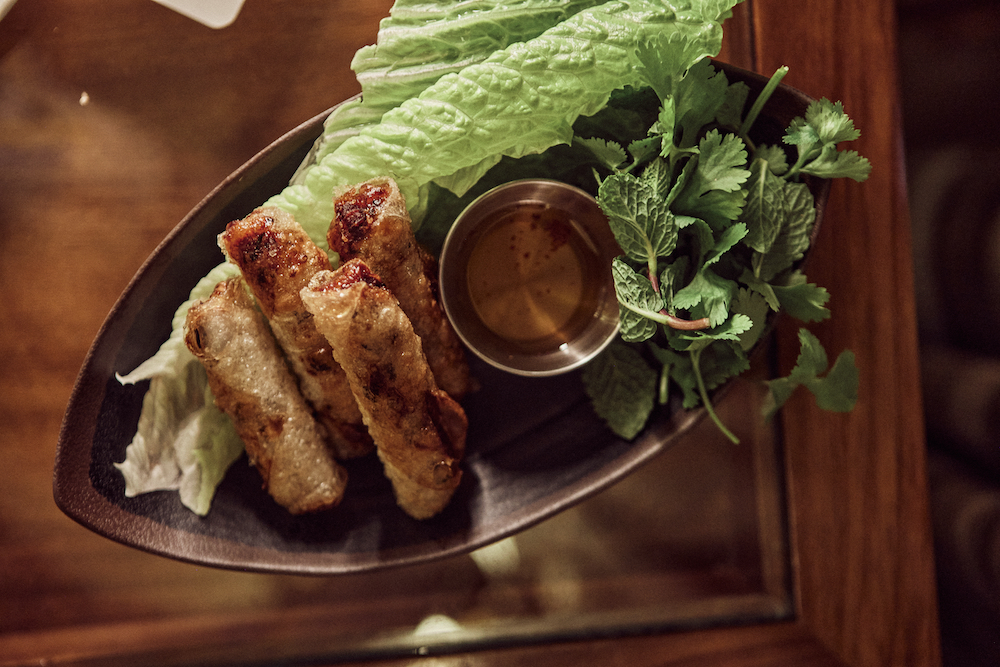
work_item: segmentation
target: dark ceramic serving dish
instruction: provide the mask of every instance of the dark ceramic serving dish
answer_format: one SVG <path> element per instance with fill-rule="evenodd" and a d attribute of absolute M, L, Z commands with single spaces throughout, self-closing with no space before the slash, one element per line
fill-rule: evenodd
<path fill-rule="evenodd" d="M 593 415 L 577 372 L 550 378 L 526 378 L 506 374 L 481 363 L 473 367 L 484 388 L 465 402 L 470 424 L 465 474 L 459 490 L 443 514 L 424 522 L 412 520 L 396 507 L 389 485 L 374 458 L 349 463 L 350 489 L 340 508 L 314 516 L 293 517 L 272 502 L 244 457 L 235 462 L 219 487 L 209 515 L 200 518 L 182 505 L 175 492 L 155 492 L 132 498 L 124 497 L 124 480 L 112 464 L 122 460 L 136 428 L 146 384 L 123 386 L 115 379 L 152 355 L 169 334 L 172 315 L 198 280 L 222 259 L 214 238 L 230 220 L 243 216 L 285 186 L 319 134 L 327 111 L 277 140 L 216 187 L 165 239 L 140 269 L 108 316 L 86 358 L 69 403 L 60 435 L 54 473 L 54 501 L 69 517 L 103 536 L 145 551 L 198 564 L 251 571 L 320 574 L 348 573 L 411 564 L 470 551 L 529 527 L 606 488 L 670 446 L 702 418 L 702 411 L 687 412 L 672 403 L 657 411 L 646 430 L 630 443 L 616 437 Z M 776 143 L 789 119 L 802 114 L 812 98 L 786 86 L 779 87 L 757 125 L 759 136 Z M 755 97 L 767 79 L 721 64 L 732 80 L 746 81 Z M 829 185 L 816 182 L 817 227 Z"/>

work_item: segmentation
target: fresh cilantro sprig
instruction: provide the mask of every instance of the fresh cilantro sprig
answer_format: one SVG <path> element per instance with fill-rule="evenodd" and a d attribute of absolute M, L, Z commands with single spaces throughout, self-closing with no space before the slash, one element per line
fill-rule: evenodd
<path fill-rule="evenodd" d="M 716 414 L 711 401 L 712 391 L 749 368 L 748 352 L 760 338 L 770 314 L 783 312 L 806 323 L 829 318 L 827 290 L 808 281 L 797 265 L 809 247 L 816 214 L 814 197 L 802 177 L 866 179 L 871 164 L 854 151 L 841 151 L 837 145 L 860 136 L 840 103 L 818 100 L 788 126 L 781 146 L 756 145 L 749 136 L 755 121 L 788 68 L 779 69 L 745 114 L 750 89 L 744 83 L 732 83 L 706 59 L 681 72 L 663 54 L 686 46 L 652 41 L 637 49 L 643 75 L 659 101 L 659 108 L 644 137 L 576 137 L 573 145 L 591 152 L 598 181 L 598 200 L 624 253 L 612 266 L 620 309 L 621 339 L 584 371 L 584 382 L 596 410 L 621 437 L 632 438 L 642 429 L 657 404 L 668 402 L 672 386 L 679 390 L 683 408 L 702 406 L 728 439 L 738 440 Z M 802 328 L 799 360 L 789 376 L 768 381 L 764 413 L 770 419 L 799 385 L 810 389 L 823 409 L 849 411 L 857 399 L 858 374 L 853 354 L 845 350 L 828 370 L 827 355 L 817 338 Z"/>

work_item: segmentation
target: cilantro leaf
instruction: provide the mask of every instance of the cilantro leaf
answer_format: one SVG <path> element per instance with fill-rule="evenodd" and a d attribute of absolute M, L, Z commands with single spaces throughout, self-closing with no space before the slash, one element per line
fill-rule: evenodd
<path fill-rule="evenodd" d="M 650 129 L 650 133 L 662 136 L 665 140 L 663 143 L 661 155 L 668 158 L 674 152 L 675 144 L 676 104 L 673 95 L 663 98 L 659 113 L 656 121 Z"/>
<path fill-rule="evenodd" d="M 702 251 L 701 267 L 689 284 L 674 294 L 670 305 L 675 308 L 689 310 L 695 318 L 708 317 L 710 326 L 718 326 L 728 318 L 730 302 L 737 288 L 736 283 L 715 273 L 709 267 L 717 263 L 722 256 L 742 239 L 746 233 L 746 227 L 741 224 L 735 224 L 724 231 L 719 238 L 707 251 Z M 700 234 L 702 245 L 714 239 L 711 234 Z M 699 220 L 695 224 L 696 229 L 705 229 L 704 223 Z"/>
<path fill-rule="evenodd" d="M 797 148 L 798 156 L 796 163 L 785 175 L 790 179 L 801 173 L 810 174 L 825 178 L 848 177 L 860 182 L 866 179 L 872 169 L 869 161 L 853 151 L 838 152 L 837 143 L 856 139 L 861 135 L 844 111 L 842 103 L 830 101 L 824 98 L 810 104 L 804 116 L 793 119 L 785 131 L 784 142 Z"/>
<path fill-rule="evenodd" d="M 780 303 L 772 285 L 758 277 L 749 269 L 745 269 L 739 280 L 752 291 L 760 295 L 771 309 L 776 312 L 780 310 Z"/>
<path fill-rule="evenodd" d="M 830 297 L 828 291 L 824 288 L 812 283 L 808 283 L 805 275 L 800 272 L 795 272 L 789 278 L 788 285 L 774 285 L 773 290 L 783 310 L 793 317 L 805 322 L 814 322 L 824 320 L 830 317 L 830 311 L 825 306 Z"/>
<path fill-rule="evenodd" d="M 868 160 L 852 150 L 842 151 L 824 149 L 818 157 L 802 167 L 799 172 L 827 179 L 838 178 L 850 178 L 859 182 L 864 181 L 871 172 L 871 166 Z"/>
<path fill-rule="evenodd" d="M 698 143 L 699 154 L 688 162 L 684 169 L 686 177 L 684 185 L 673 201 L 673 208 L 675 212 L 701 218 L 717 230 L 724 228 L 739 216 L 745 201 L 746 193 L 741 187 L 750 175 L 750 171 L 744 168 L 747 161 L 747 155 L 743 141 L 735 135 L 722 133 L 713 129 Z"/>
<path fill-rule="evenodd" d="M 734 247 L 738 243 L 745 238 L 748 232 L 747 226 L 742 223 L 736 223 L 724 230 L 711 250 L 704 258 L 704 265 L 707 266 L 717 263 L 723 255 Z"/>
<path fill-rule="evenodd" d="M 804 386 L 812 392 L 820 409 L 838 412 L 848 412 L 852 410 L 858 398 L 859 375 L 853 352 L 844 350 L 827 373 L 828 355 L 817 337 L 805 329 L 799 329 L 800 352 L 795 366 L 787 377 L 770 380 L 765 383 L 769 390 L 762 409 L 765 419 L 771 419 L 799 386 Z"/>
<path fill-rule="evenodd" d="M 751 328 L 738 334 L 741 348 L 748 352 L 759 340 L 765 329 L 769 306 L 768 302 L 761 293 L 741 287 L 731 308 L 734 315 L 743 315 L 751 321 Z"/>
<path fill-rule="evenodd" d="M 805 114 L 805 121 L 818 137 L 819 141 L 825 144 L 833 144 L 857 139 L 860 135 L 860 131 L 855 128 L 853 122 L 844 111 L 843 104 L 839 101 L 834 103 L 825 98 L 809 105 Z"/>
<path fill-rule="evenodd" d="M 646 362 L 638 351 L 624 343 L 614 342 L 593 361 L 585 367 L 582 374 L 585 390 L 592 402 L 595 411 L 617 435 L 628 440 L 634 438 L 644 427 L 654 407 L 657 379 L 657 372 Z"/>
<path fill-rule="evenodd" d="M 675 294 L 672 303 L 672 307 L 690 311 L 694 318 L 708 317 L 711 326 L 717 326 L 725 321 L 729 315 L 729 305 L 737 288 L 736 283 L 731 280 L 721 277 L 709 268 L 703 268 L 695 276 L 689 284 Z"/>
<path fill-rule="evenodd" d="M 716 114 L 716 121 L 721 125 L 728 127 L 736 128 L 740 127 L 744 108 L 749 95 L 750 90 L 748 86 L 742 82 L 737 82 L 728 85 L 725 96 L 721 105 Z"/>
<path fill-rule="evenodd" d="M 789 167 L 787 154 L 780 146 L 768 145 L 759 145 L 756 149 L 754 158 L 764 160 L 772 173 L 777 176 L 781 176 L 787 172 Z"/>
<path fill-rule="evenodd" d="M 687 216 L 675 216 L 680 228 L 685 230 L 685 234 L 690 236 L 696 245 L 697 251 L 695 255 L 698 265 L 703 264 L 705 259 L 712 251 L 715 246 L 715 236 L 712 229 L 707 222 L 698 218 Z"/>
<path fill-rule="evenodd" d="M 750 317 L 745 314 L 735 314 L 717 327 L 699 331 L 681 333 L 678 337 L 689 342 L 683 350 L 691 351 L 704 348 L 716 341 L 739 342 L 741 336 L 752 329 L 753 322 Z"/>
<path fill-rule="evenodd" d="M 635 164 L 640 165 L 656 158 L 660 153 L 663 138 L 659 135 L 649 137 L 633 141 L 628 144 L 627 148 L 628 152 L 632 157 Z"/>
<path fill-rule="evenodd" d="M 673 34 L 664 31 L 652 34 L 649 38 L 638 43 L 635 49 L 635 54 L 640 66 L 637 68 L 642 79 L 646 81 L 662 100 L 672 96 L 678 83 L 690 75 L 689 68 L 697 67 L 699 62 L 710 63 L 706 58 L 716 54 L 706 51 L 704 41 L 695 34 L 678 32 Z"/>
<path fill-rule="evenodd" d="M 676 87 L 675 142 L 679 148 L 694 146 L 698 141 L 701 128 L 715 121 L 716 116 L 727 100 L 728 81 L 724 73 L 716 70 L 709 60 L 702 60 L 692 66 Z"/>
<path fill-rule="evenodd" d="M 588 149 L 592 152 L 601 165 L 612 171 L 615 170 L 626 161 L 627 157 L 624 149 L 618 143 L 599 138 L 584 138 L 576 136 L 573 139 L 573 143 Z"/>

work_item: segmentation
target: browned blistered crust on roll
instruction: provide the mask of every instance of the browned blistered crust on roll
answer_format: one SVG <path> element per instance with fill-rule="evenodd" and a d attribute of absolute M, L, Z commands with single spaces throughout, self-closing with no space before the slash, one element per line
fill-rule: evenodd
<path fill-rule="evenodd" d="M 316 272 L 331 269 L 328 255 L 311 240 L 291 214 L 274 207 L 265 207 L 256 210 L 243 219 L 231 222 L 219 237 L 219 244 L 230 261 L 238 267 L 267 319 L 298 380 L 302 393 L 327 431 L 331 445 L 340 459 L 349 459 L 369 453 L 373 447 L 343 370 L 333 358 L 329 343 L 315 328 L 312 316 L 303 306 L 299 292 Z"/>
<path fill-rule="evenodd" d="M 436 261 L 419 246 L 414 236 L 406 204 L 395 182 L 390 178 L 376 178 L 339 193 L 334 197 L 335 215 L 327 236 L 330 247 L 340 255 L 341 262 L 360 257 L 381 279 L 395 296 L 421 340 L 425 355 L 439 386 L 458 401 L 471 389 L 469 367 L 459 340 L 439 303 L 437 288 Z"/>
<path fill-rule="evenodd" d="M 260 472 L 265 487 L 274 500 L 295 515 L 335 507 L 343 497 L 348 474 L 336 461 L 326 441 L 324 431 L 299 392 L 296 380 L 286 365 L 265 321 L 239 277 L 219 283 L 210 297 L 192 304 L 187 315 L 184 340 L 187 346 L 205 367 L 216 405 L 231 418 L 252 462 Z"/>
<path fill-rule="evenodd" d="M 345 369 L 386 474 L 392 483 L 398 505 L 414 518 L 425 519 L 437 514 L 447 505 L 461 478 L 460 462 L 464 454 L 467 420 L 463 408 L 439 387 L 429 366 L 419 339 L 396 298 L 360 259 L 352 259 L 333 272 L 318 272 L 302 292 L 303 301 L 315 317 L 316 327 L 330 340 L 335 358 Z"/>

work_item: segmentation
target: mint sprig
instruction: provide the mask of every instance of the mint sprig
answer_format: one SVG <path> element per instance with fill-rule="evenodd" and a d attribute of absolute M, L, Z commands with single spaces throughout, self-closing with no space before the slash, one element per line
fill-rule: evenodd
<path fill-rule="evenodd" d="M 716 414 L 711 401 L 712 391 L 749 368 L 748 351 L 758 342 L 772 313 L 781 312 L 807 323 L 829 318 L 829 292 L 809 280 L 796 266 L 809 248 L 816 214 L 814 197 L 801 176 L 867 178 L 871 165 L 854 151 L 841 151 L 837 145 L 860 135 L 839 104 L 820 99 L 789 124 L 783 140 L 794 159 L 781 146 L 757 145 L 749 138 L 752 125 L 788 68 L 781 68 L 744 115 L 748 89 L 741 83 L 733 84 L 706 59 L 681 72 L 663 52 L 672 46 L 653 40 L 636 51 L 646 83 L 654 90 L 661 106 L 645 134 L 621 143 L 610 139 L 576 138 L 573 144 L 592 151 L 597 164 L 598 200 L 625 255 L 614 261 L 613 275 L 620 306 L 621 342 L 605 352 L 583 376 L 595 409 L 621 437 L 633 438 L 652 413 L 652 405 L 667 402 L 672 387 L 680 392 L 684 409 L 702 406 L 728 439 L 739 441 Z M 799 386 L 811 391 L 822 409 L 850 411 L 857 399 L 858 373 L 852 352 L 842 352 L 828 371 L 826 353 L 818 339 L 803 328 L 798 362 L 788 377 L 770 380 L 763 413 L 770 418 Z"/>

